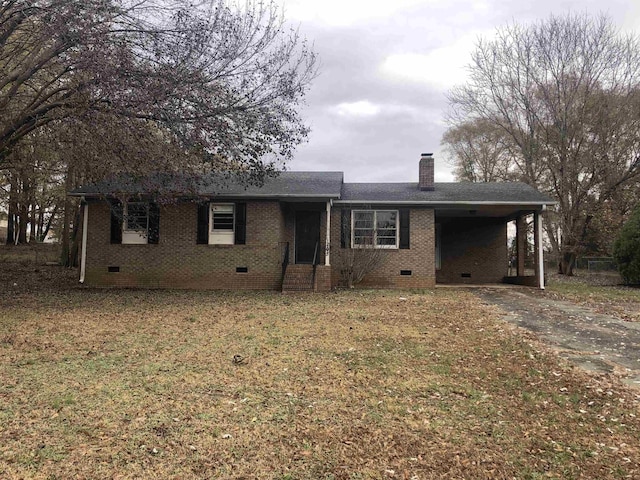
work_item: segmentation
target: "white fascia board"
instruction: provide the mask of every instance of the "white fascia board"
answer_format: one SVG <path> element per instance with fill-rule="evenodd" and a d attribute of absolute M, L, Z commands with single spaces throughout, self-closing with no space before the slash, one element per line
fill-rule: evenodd
<path fill-rule="evenodd" d="M 555 205 L 559 202 L 553 201 L 548 202 L 532 201 L 519 202 L 509 201 L 405 201 L 365 200 L 335 200 L 334 204 L 346 205 L 353 204 L 365 204 L 388 205 L 408 205 L 431 206 L 450 206 L 454 207 L 481 206 L 494 206 L 498 205 L 507 206 L 540 206 Z"/>
<path fill-rule="evenodd" d="M 333 194 L 257 194 L 245 195 L 228 193 L 230 194 L 208 194 L 184 197 L 176 196 L 175 199 L 193 199 L 210 199 L 224 198 L 227 199 L 275 199 L 294 199 L 298 198 L 307 199 L 321 199 L 325 201 L 328 199 L 332 200 L 340 198 L 339 195 Z M 101 198 L 110 196 L 112 194 L 94 193 L 70 193 L 66 196 L 75 197 Z M 129 195 L 146 195 L 143 193 L 132 193 Z"/>

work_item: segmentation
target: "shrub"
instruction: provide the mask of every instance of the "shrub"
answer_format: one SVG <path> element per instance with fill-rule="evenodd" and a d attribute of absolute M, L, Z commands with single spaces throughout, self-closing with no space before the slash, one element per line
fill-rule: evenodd
<path fill-rule="evenodd" d="M 613 255 L 619 270 L 626 284 L 640 284 L 640 205 L 634 211 L 621 230 L 613 245 Z"/>
<path fill-rule="evenodd" d="M 340 270 L 342 282 L 345 286 L 352 288 L 363 280 L 366 275 L 377 268 L 383 261 L 382 250 L 374 247 L 366 248 L 340 248 L 337 252 L 337 264 Z"/>

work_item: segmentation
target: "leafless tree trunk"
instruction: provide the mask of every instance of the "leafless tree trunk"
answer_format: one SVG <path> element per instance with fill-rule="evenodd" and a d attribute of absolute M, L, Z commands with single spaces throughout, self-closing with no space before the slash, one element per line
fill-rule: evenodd
<path fill-rule="evenodd" d="M 454 89 L 450 94 L 453 127 L 460 128 L 472 122 L 487 122 L 500 131 L 501 140 L 511 153 L 509 170 L 520 180 L 548 193 L 558 201 L 557 224 L 547 226 L 546 230 L 560 260 L 560 272 L 571 276 L 577 254 L 584 249 L 593 218 L 601 214 L 601 206 L 610 201 L 617 190 L 640 178 L 640 43 L 638 36 L 620 35 L 608 17 L 591 18 L 586 15 L 570 15 L 563 17 L 552 17 L 531 26 L 513 24 L 498 30 L 496 40 L 479 42 L 472 58 L 471 79 L 468 84 Z M 552 234 L 560 231 L 559 239 Z"/>
<path fill-rule="evenodd" d="M 40 239 L 41 242 L 44 242 L 47 237 L 50 231 L 53 222 L 55 221 L 57 212 L 59 207 L 58 204 L 56 204 L 50 214 L 44 227 L 45 228 L 41 228 Z M 42 216 L 43 222 L 44 220 L 44 216 Z"/>
<path fill-rule="evenodd" d="M 78 234 L 79 230 L 80 218 L 80 210 L 79 206 L 77 202 L 73 202 L 73 206 L 72 207 L 74 212 L 73 219 L 73 227 L 71 237 L 71 243 L 68 266 L 74 268 L 78 266 L 78 262 L 79 244 L 80 238 Z"/>
<path fill-rule="evenodd" d="M 65 195 L 63 213 L 63 224 L 61 238 L 60 237 L 61 245 L 61 253 L 60 262 L 63 266 L 70 267 L 72 266 L 70 240 L 70 231 L 71 219 L 73 215 L 73 202 L 70 197 L 66 196 Z M 72 176 L 73 172 L 69 170 L 66 175 L 65 184 L 65 190 L 70 191 L 73 184 Z"/>
<path fill-rule="evenodd" d="M 6 244 L 10 245 L 15 243 L 17 222 L 16 223 L 17 207 L 17 181 L 14 175 L 9 174 L 9 195 L 8 222 Z"/>

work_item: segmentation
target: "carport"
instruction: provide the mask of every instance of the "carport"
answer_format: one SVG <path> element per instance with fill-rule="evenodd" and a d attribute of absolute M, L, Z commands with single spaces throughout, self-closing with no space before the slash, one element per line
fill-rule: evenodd
<path fill-rule="evenodd" d="M 544 288 L 544 267 L 542 223 L 542 215 L 547 206 L 538 202 L 522 202 L 518 203 L 494 201 L 472 201 L 446 204 L 435 208 L 436 284 L 486 284 L 506 283 Z M 527 240 L 526 219 L 532 216 L 534 225 L 534 275 L 525 273 L 525 259 Z M 516 275 L 508 275 L 507 224 L 515 220 L 517 252 L 514 259 Z"/>

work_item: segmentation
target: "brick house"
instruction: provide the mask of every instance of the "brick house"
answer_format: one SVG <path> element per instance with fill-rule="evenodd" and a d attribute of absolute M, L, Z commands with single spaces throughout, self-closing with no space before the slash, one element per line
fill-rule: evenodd
<path fill-rule="evenodd" d="M 197 199 L 176 196 L 176 201 L 167 205 L 156 205 L 136 186 L 124 191 L 106 183 L 78 188 L 69 194 L 83 199 L 82 240 L 80 281 L 90 286 L 126 286 L 219 289 L 273 289 L 326 291 L 343 283 L 344 254 L 356 249 L 374 249 L 378 259 L 374 268 L 364 276 L 361 286 L 396 288 L 428 288 L 440 283 L 497 283 L 506 281 L 544 288 L 540 215 L 554 202 L 531 187 L 520 183 L 434 183 L 433 156 L 423 153 L 419 163 L 419 181 L 415 183 L 344 183 L 342 172 L 283 172 L 260 187 L 248 187 L 227 182 L 216 187 L 204 183 L 197 193 Z M 534 215 L 536 255 L 535 276 L 524 275 L 524 218 Z M 516 220 L 518 238 L 517 275 L 507 278 L 507 222 Z M 123 205 L 107 192 L 118 193 L 118 198 L 129 197 Z"/>

